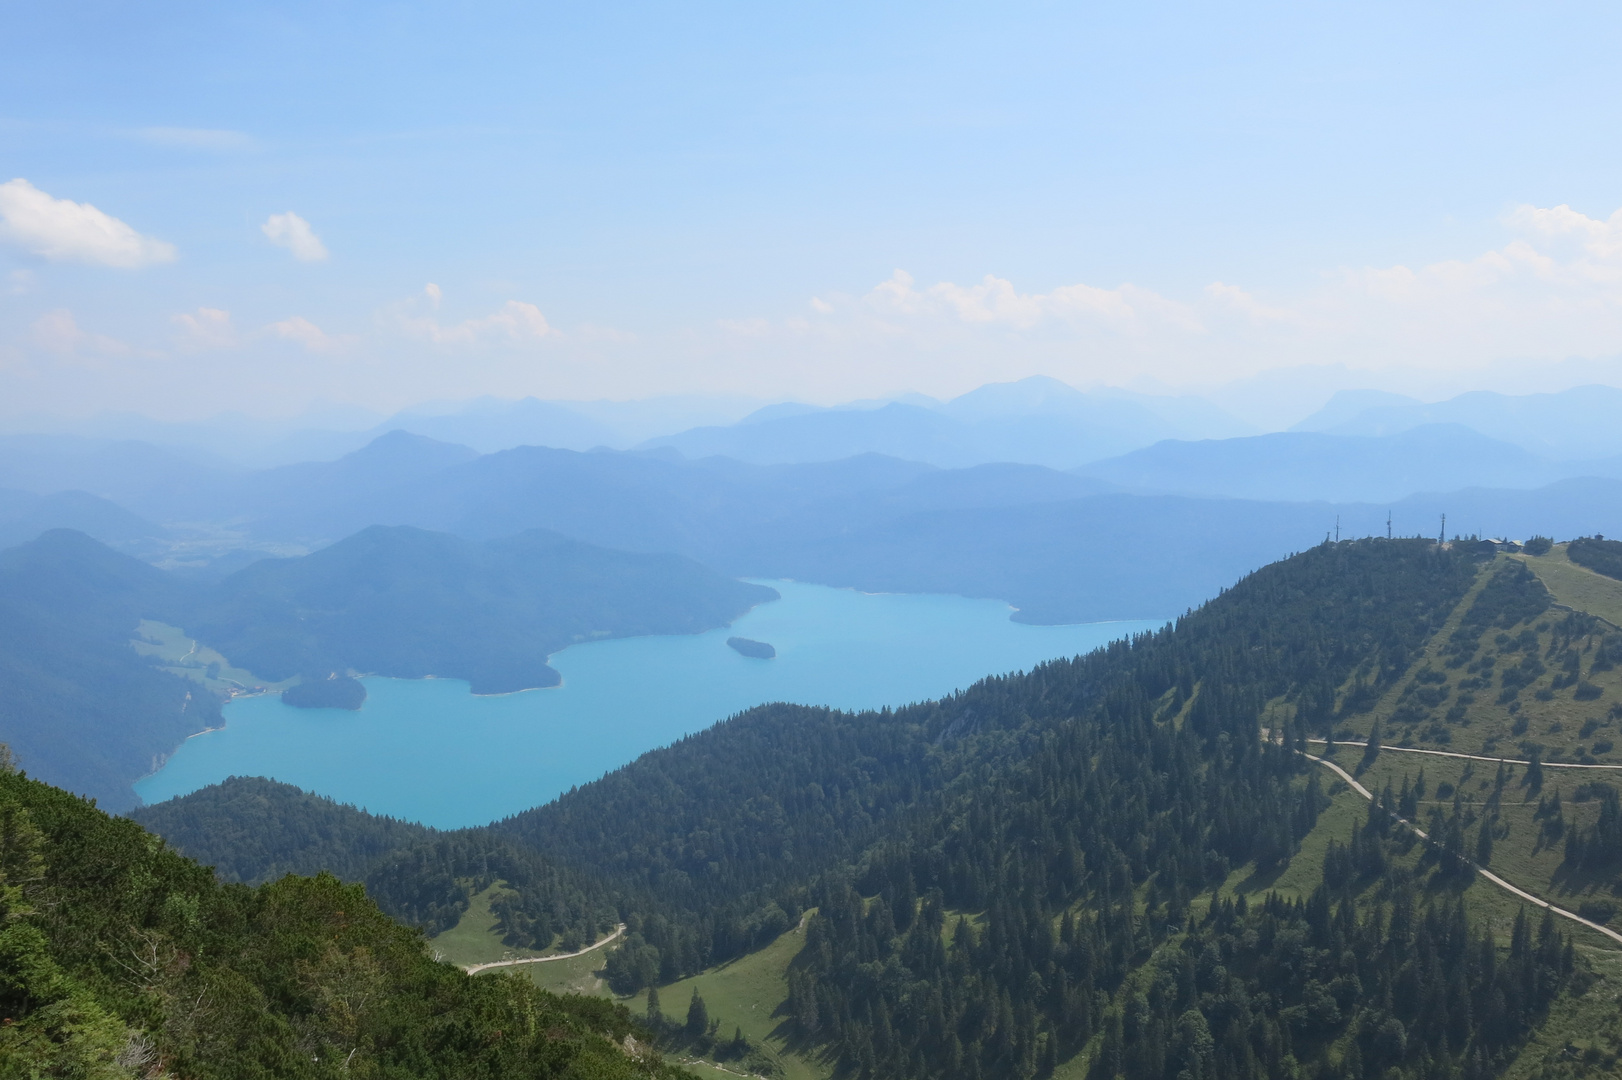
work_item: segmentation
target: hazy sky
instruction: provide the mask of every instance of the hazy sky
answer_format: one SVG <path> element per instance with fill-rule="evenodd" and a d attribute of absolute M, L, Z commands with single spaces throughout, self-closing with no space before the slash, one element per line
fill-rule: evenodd
<path fill-rule="evenodd" d="M 178 417 L 231 408 L 278 414 L 324 399 L 384 407 L 485 393 L 570 398 L 717 391 L 829 401 L 909 389 L 940 395 L 1038 372 L 1081 384 L 1196 387 L 1296 365 L 1345 365 L 1334 381 L 1433 393 L 1478 386 L 1548 390 L 1591 379 L 1622 383 L 1622 10 L 1613 4 L 898 4 L 659 4 L 149 3 L 8 3 L 0 43 L 0 410 L 61 412 L 132 408 Z"/>

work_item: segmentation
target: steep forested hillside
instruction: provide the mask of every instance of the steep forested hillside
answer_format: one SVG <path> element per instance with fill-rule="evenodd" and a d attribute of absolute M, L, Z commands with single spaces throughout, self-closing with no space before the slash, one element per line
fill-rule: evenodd
<path fill-rule="evenodd" d="M 189 681 L 164 672 L 137 655 L 129 644 L 142 617 L 177 622 L 190 595 L 167 574 L 135 559 L 114 552 L 80 533 L 59 529 L 25 545 L 0 552 L 0 741 L 9 742 L 40 777 L 99 798 L 117 810 L 134 802 L 129 782 L 149 771 L 186 736 L 220 722 L 220 702 Z"/>
<path fill-rule="evenodd" d="M 290 873 L 308 876 L 327 871 L 346 881 L 364 883 L 368 893 L 387 914 L 435 933 L 452 927 L 466 910 L 470 896 L 500 880 L 516 893 L 501 900 L 500 911 L 515 941 L 548 943 L 555 937 L 590 941 L 617 919 L 613 894 L 594 875 L 565 869 L 532 849 L 486 830 L 437 831 L 417 824 L 374 815 L 267 779 L 234 777 L 177 800 L 134 810 L 129 816 L 217 872 L 221 880 L 258 885 Z"/>
<path fill-rule="evenodd" d="M 1476 1077 L 1498 1073 L 1539 1030 L 1556 996 L 1582 991 L 1585 961 L 1555 923 L 1482 898 L 1462 841 L 1480 813 L 1459 793 L 1431 817 L 1438 845 L 1430 848 L 1394 819 L 1409 807 L 1391 790 L 1355 821 L 1338 810 L 1326 838 L 1319 817 L 1345 786 L 1300 753 L 1407 695 L 1432 649 L 1518 631 L 1549 608 L 1536 580 L 1486 546 L 1361 540 L 1322 546 L 1259 572 L 1165 630 L 906 709 L 854 714 L 776 705 L 753 710 L 523 815 L 459 837 L 496 836 L 558 865 L 561 875 L 516 895 L 534 911 L 574 872 L 582 898 L 601 888 L 629 927 L 602 972 L 621 994 L 672 983 L 786 936 L 801 941 L 775 1008 L 781 1044 L 850 1076 L 1026 1077 L 1087 1067 L 1100 1076 Z M 199 794 L 147 813 L 210 831 L 227 801 Z M 559 931 L 500 911 L 497 930 L 512 944 L 545 949 Z M 1294 884 L 1284 893 L 1234 882 L 1271 882 L 1287 872 Z M 311 821 L 320 807 L 292 800 L 290 812 Z M 299 859 L 297 829 L 276 841 Z M 450 864 L 420 861 L 412 872 L 425 877 Z M 1377 744 L 1360 767 L 1385 768 Z"/>
<path fill-rule="evenodd" d="M 88 1078 L 180 1077 L 231 1080 L 278 1077 L 643 1077 L 672 1075 L 657 1057 L 636 1051 L 627 1010 L 599 1000 L 557 998 L 511 978 L 477 979 L 430 959 L 420 935 L 386 919 L 360 890 L 331 877 L 287 877 L 258 889 L 217 883 L 207 870 L 169 850 L 133 823 L 108 817 L 72 795 L 19 776 L 6 764 L 0 777 L 0 1076 Z"/>

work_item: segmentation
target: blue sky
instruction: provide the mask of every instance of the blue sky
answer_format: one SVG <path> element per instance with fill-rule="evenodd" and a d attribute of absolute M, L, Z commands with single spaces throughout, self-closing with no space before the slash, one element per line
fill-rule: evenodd
<path fill-rule="evenodd" d="M 285 414 L 322 399 L 384 407 L 481 394 L 624 398 L 694 390 L 829 401 L 912 389 L 946 395 L 994 379 L 1044 372 L 1073 382 L 1195 389 L 1279 368 L 1325 364 L 1333 381 L 1438 394 L 1476 386 L 1547 390 L 1592 377 L 1622 382 L 1622 170 L 1622 66 L 1614 62 L 1622 15 L 1613 5 L 495 4 L 9 4 L 0 52 L 0 212 L 0 396 L 8 413 L 134 408 L 176 417 L 233 408 Z"/>

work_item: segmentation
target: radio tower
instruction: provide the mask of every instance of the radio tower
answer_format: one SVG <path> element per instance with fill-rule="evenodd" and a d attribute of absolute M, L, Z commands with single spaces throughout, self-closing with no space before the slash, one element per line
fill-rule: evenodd
<path fill-rule="evenodd" d="M 1441 515 L 1441 530 L 1439 536 L 1439 546 L 1445 544 L 1446 517 L 1445 513 Z"/>
<path fill-rule="evenodd" d="M 1390 511 L 1388 511 L 1387 534 L 1388 541 L 1392 538 L 1392 516 Z"/>

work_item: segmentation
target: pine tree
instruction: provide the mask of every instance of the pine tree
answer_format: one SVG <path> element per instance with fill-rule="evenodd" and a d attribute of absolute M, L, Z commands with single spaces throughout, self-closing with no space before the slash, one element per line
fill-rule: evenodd
<path fill-rule="evenodd" d="M 691 999 L 686 1020 L 686 1030 L 691 1036 L 696 1037 L 703 1035 L 708 1028 L 710 1022 L 707 1007 L 695 986 Z"/>
<path fill-rule="evenodd" d="M 1374 764 L 1380 752 L 1382 735 L 1380 722 L 1376 720 L 1367 739 L 1364 753 L 1357 768 L 1359 774 L 1364 772 Z"/>
<path fill-rule="evenodd" d="M 1530 756 L 1527 767 L 1522 779 L 1522 785 L 1534 794 L 1541 794 L 1544 778 L 1544 773 L 1539 751 L 1534 750 Z"/>

